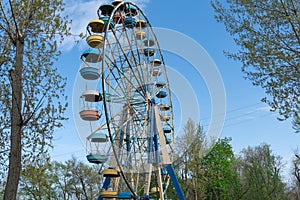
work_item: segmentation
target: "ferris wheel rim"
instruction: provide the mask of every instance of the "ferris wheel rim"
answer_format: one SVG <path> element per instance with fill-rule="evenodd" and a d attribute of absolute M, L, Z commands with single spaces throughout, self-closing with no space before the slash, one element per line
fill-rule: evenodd
<path fill-rule="evenodd" d="M 166 72 L 166 68 L 163 55 L 162 54 L 157 38 L 148 19 L 142 10 L 135 4 L 131 2 L 121 2 L 116 6 L 110 15 L 108 19 L 108 23 L 105 28 L 104 35 L 104 40 L 102 50 L 102 55 L 101 55 L 103 60 L 102 63 L 102 84 L 103 100 L 103 104 L 107 126 L 110 141 L 112 145 L 113 154 L 114 154 L 120 173 L 124 180 L 127 186 L 130 190 L 134 197 L 135 196 L 137 195 L 129 183 L 118 158 L 116 150 L 113 144 L 115 142 L 113 138 L 111 123 L 111 118 L 108 116 L 111 116 L 109 109 L 111 103 L 109 101 L 107 97 L 106 85 L 104 71 L 105 71 L 106 63 L 103 61 L 106 59 L 105 52 L 106 54 L 107 42 L 108 34 L 114 31 L 113 28 L 110 31 L 110 23 L 113 18 L 114 14 L 118 11 L 119 8 L 123 6 L 130 5 L 134 6 L 143 17 L 146 21 L 146 23 L 151 31 L 157 46 L 157 48 L 159 55 L 160 56 L 162 65 L 165 71 L 165 78 L 167 86 L 167 90 L 169 98 L 170 105 L 171 107 L 172 103 L 171 90 L 170 91 L 168 76 Z M 174 129 L 174 122 L 173 111 L 171 112 L 172 118 L 171 116 L 172 121 L 170 126 Z M 174 134 L 173 137 L 174 139 Z"/>

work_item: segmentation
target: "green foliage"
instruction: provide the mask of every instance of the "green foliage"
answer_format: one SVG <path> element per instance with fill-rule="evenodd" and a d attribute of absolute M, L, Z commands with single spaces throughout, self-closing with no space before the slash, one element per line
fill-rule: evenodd
<path fill-rule="evenodd" d="M 240 61 L 243 65 L 242 70 L 247 78 L 256 86 L 262 87 L 265 91 L 267 95 L 262 101 L 268 103 L 273 111 L 278 111 L 280 115 L 280 120 L 299 116 L 300 94 L 299 79 L 300 81 L 300 2 L 293 0 L 288 1 L 280 0 L 272 0 L 268 1 L 260 0 L 256 1 L 242 0 L 227 0 L 223 3 L 217 0 L 212 0 L 212 4 L 215 11 L 215 17 L 217 21 L 223 23 L 230 34 L 234 36 L 234 40 L 240 48 L 237 53 L 227 52 L 227 57 Z M 299 120 L 295 119 L 296 130 L 299 130 Z"/>
<path fill-rule="evenodd" d="M 300 112 L 299 114 L 297 113 L 294 118 L 293 125 L 293 127 L 296 132 L 296 133 L 300 133 Z"/>
<path fill-rule="evenodd" d="M 239 182 L 238 177 L 233 167 L 235 162 L 235 158 L 233 152 L 232 147 L 230 144 L 231 139 L 227 138 L 219 139 L 209 153 L 204 156 L 202 162 L 202 166 L 205 172 L 204 176 L 206 180 L 206 196 L 210 199 L 240 199 L 240 193 Z"/>
<path fill-rule="evenodd" d="M 176 145 L 176 154 L 178 157 L 174 163 L 175 169 L 177 171 L 179 180 L 183 189 L 183 191 L 187 199 L 233 199 L 239 192 L 237 175 L 233 169 L 234 160 L 234 156 L 231 145 L 229 143 L 230 139 L 226 138 L 217 140 L 213 147 L 209 148 L 203 131 L 200 125 L 197 125 L 190 119 L 185 126 L 185 133 L 180 137 L 175 140 L 179 142 Z"/>
<path fill-rule="evenodd" d="M 292 161 L 292 172 L 293 178 L 291 183 L 288 188 L 287 194 L 289 199 L 293 199 L 297 200 L 300 199 L 300 157 L 298 153 L 297 154 L 296 152 L 295 157 Z"/>
<path fill-rule="evenodd" d="M 35 200 L 44 199 L 56 199 L 55 189 L 53 186 L 53 182 L 54 172 L 51 165 L 48 160 L 45 160 L 45 161 L 34 164 L 28 164 L 24 170 L 22 170 L 21 175 L 19 195 L 19 199 L 31 199 Z"/>
<path fill-rule="evenodd" d="M 64 9 L 64 3 L 60 0 L 38 0 L 32 1 L 19 0 L 15 1 L 0 1 L 0 35 L 1 39 L 0 44 L 0 73 L 1 77 L 0 82 L 0 122 L 0 176 L 7 176 L 8 185 L 6 199 L 13 200 L 17 189 L 21 165 L 27 161 L 35 162 L 39 159 L 38 155 L 47 155 L 47 150 L 51 145 L 54 129 L 62 126 L 62 121 L 66 119 L 64 115 L 67 105 L 64 88 L 66 84 L 66 79 L 61 76 L 53 65 L 60 54 L 58 48 L 58 44 L 62 42 L 64 38 L 70 34 L 68 24 L 71 22 L 62 13 Z M 9 153 L 14 156 L 9 157 Z M 7 165 L 9 160 L 9 168 Z"/>
<path fill-rule="evenodd" d="M 269 145 L 264 144 L 254 147 L 249 147 L 243 150 L 242 151 L 239 160 L 240 160 L 238 170 L 243 188 L 243 195 L 242 199 L 248 200 L 253 199 L 278 199 L 282 200 L 287 198 L 285 194 L 285 186 L 281 179 L 281 174 L 283 166 L 280 156 L 275 156 L 272 152 Z"/>
<path fill-rule="evenodd" d="M 285 185 L 282 180 L 281 176 L 283 169 L 283 165 L 280 157 L 272 153 L 270 146 L 265 144 L 254 147 L 249 147 L 241 152 L 239 156 L 235 156 L 232 149 L 230 138 L 217 139 L 212 148 L 208 148 L 204 133 L 200 125 L 197 125 L 190 119 L 185 126 L 185 130 L 184 134 L 176 139 L 177 142 L 175 151 L 177 156 L 174 164 L 174 168 L 177 173 L 178 178 L 186 198 L 186 199 L 229 200 L 267 199 L 278 200 L 288 199 L 288 192 Z M 299 162 L 297 162 L 294 173 L 300 177 Z M 173 190 L 171 191 L 167 197 L 172 197 Z M 290 195 L 295 195 L 295 190 L 292 190 Z"/>
<path fill-rule="evenodd" d="M 98 198 L 99 190 L 99 185 L 101 181 L 101 177 L 98 173 L 97 169 L 84 164 L 85 163 L 79 162 L 74 158 L 63 163 L 59 162 L 53 162 L 43 161 L 43 163 L 34 164 L 30 165 L 26 165 L 26 168 L 22 171 L 19 190 L 18 195 L 18 199 L 29 199 L 38 200 L 42 199 L 69 200 L 78 199 L 93 200 Z"/>
<path fill-rule="evenodd" d="M 279 156 L 275 155 L 271 150 L 269 145 L 263 144 L 259 146 L 251 147 L 242 150 L 238 156 L 234 155 L 231 144 L 231 138 L 218 139 L 210 149 L 206 143 L 204 132 L 199 124 L 196 124 L 190 119 L 185 126 L 185 133 L 177 139 L 176 150 L 176 158 L 173 164 L 177 177 L 185 195 L 186 199 L 223 200 L 237 200 L 268 199 L 272 200 L 299 199 L 300 171 L 300 160 L 298 154 L 293 162 L 293 169 L 294 183 L 287 187 L 282 180 L 281 175 L 284 167 Z M 63 200 L 78 199 L 96 199 L 98 195 L 103 182 L 102 176 L 98 174 L 98 169 L 85 165 L 74 158 L 63 163 L 57 162 L 50 162 L 46 159 L 27 165 L 22 172 L 20 188 L 18 194 L 19 199 L 52 199 Z M 176 199 L 175 189 L 170 185 L 167 192 L 167 198 Z"/>

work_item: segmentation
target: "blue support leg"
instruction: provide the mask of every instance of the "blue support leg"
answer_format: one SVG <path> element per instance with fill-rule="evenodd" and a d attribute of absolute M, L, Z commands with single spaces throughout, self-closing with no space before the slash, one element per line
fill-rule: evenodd
<path fill-rule="evenodd" d="M 111 178 L 110 177 L 106 177 L 104 182 L 103 185 L 102 189 L 107 190 L 110 183 Z M 100 196 L 99 195 L 98 200 L 102 200 L 104 199 Z"/>
<path fill-rule="evenodd" d="M 174 187 L 178 195 L 180 200 L 185 200 L 185 198 L 182 190 L 179 183 L 173 168 L 171 164 L 168 164 L 165 166 L 168 172 L 168 174 L 169 174 Z"/>

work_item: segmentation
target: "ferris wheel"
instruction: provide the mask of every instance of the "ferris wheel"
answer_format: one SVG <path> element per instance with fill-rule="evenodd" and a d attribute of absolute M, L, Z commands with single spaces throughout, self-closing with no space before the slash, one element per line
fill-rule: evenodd
<path fill-rule="evenodd" d="M 82 64 L 79 72 L 87 84 L 86 90 L 82 94 L 83 108 L 80 113 L 81 119 L 92 122 L 103 120 L 97 128 L 91 129 L 91 133 L 87 137 L 88 161 L 102 166 L 101 174 L 105 178 L 100 193 L 99 199 L 168 199 L 167 191 L 169 187 L 175 188 L 178 198 L 185 199 L 173 169 L 172 164 L 174 145 L 174 120 L 171 93 L 166 68 L 161 50 L 154 32 L 147 18 L 140 8 L 131 2 L 115 1 L 108 3 L 100 6 L 97 12 L 98 18 L 90 21 L 87 27 L 87 36 L 86 41 L 90 48 L 81 55 Z M 102 80 L 96 90 L 88 90 L 88 84 L 96 80 Z"/>

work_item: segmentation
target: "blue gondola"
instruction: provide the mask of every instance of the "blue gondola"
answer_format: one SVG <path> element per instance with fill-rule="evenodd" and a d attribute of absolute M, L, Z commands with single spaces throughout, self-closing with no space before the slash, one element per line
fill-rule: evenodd
<path fill-rule="evenodd" d="M 131 193 L 129 192 L 120 192 L 118 195 L 117 199 L 132 199 L 133 197 Z"/>
<path fill-rule="evenodd" d="M 97 49 L 90 49 L 86 50 L 82 53 L 81 58 L 81 60 L 91 63 L 95 63 L 100 62 L 101 58 L 101 55 L 99 50 Z"/>
<path fill-rule="evenodd" d="M 136 16 L 137 14 L 137 8 L 136 10 L 135 6 L 128 4 L 127 4 L 125 8 L 125 14 L 128 16 Z"/>
<path fill-rule="evenodd" d="M 97 164 L 101 164 L 106 162 L 108 159 L 109 158 L 105 155 L 101 154 L 90 154 L 86 156 L 88 161 L 91 163 Z"/>
<path fill-rule="evenodd" d="M 167 92 L 163 91 L 159 91 L 156 95 L 157 98 L 165 98 L 167 96 Z"/>
<path fill-rule="evenodd" d="M 99 78 L 101 74 L 100 73 L 100 69 L 95 67 L 91 67 L 85 66 L 87 67 L 84 67 L 80 69 L 80 73 L 83 78 L 87 80 L 95 80 Z"/>
<path fill-rule="evenodd" d="M 131 28 L 131 29 L 135 27 L 136 23 L 136 19 L 131 17 L 127 17 L 126 16 L 125 21 L 124 23 L 125 27 L 130 28 Z"/>
<path fill-rule="evenodd" d="M 100 146 L 104 144 L 100 144 L 108 142 L 108 138 L 106 134 L 99 132 L 98 132 L 90 134 L 87 138 L 87 142 L 94 145 L 91 145 L 90 153 L 86 156 L 88 161 L 91 163 L 97 164 L 101 164 L 106 162 L 108 160 L 108 156 L 104 153 L 97 151 L 99 150 L 93 151 L 95 150 L 91 148 L 95 147 L 93 146 L 96 145 Z"/>
<path fill-rule="evenodd" d="M 165 127 L 163 127 L 163 131 L 165 134 L 170 133 L 171 133 L 171 128 L 167 126 Z"/>
<path fill-rule="evenodd" d="M 101 61 L 100 51 L 97 49 L 89 49 L 85 51 L 84 51 L 82 55 L 81 54 L 81 59 L 83 62 L 83 64 L 81 66 L 80 73 L 83 78 L 87 80 L 95 80 L 99 78 L 100 76 L 100 69 L 97 63 Z"/>
<path fill-rule="evenodd" d="M 144 55 L 149 57 L 154 55 L 155 53 L 155 49 L 151 48 L 145 48 L 143 54 L 144 52 Z"/>
<path fill-rule="evenodd" d="M 108 25 L 109 16 L 103 16 L 105 17 L 101 17 L 100 20 L 104 21 L 105 25 Z M 114 29 L 115 25 L 114 21 L 112 20 L 110 20 L 109 27 L 109 29 Z"/>
<path fill-rule="evenodd" d="M 113 10 L 114 10 L 114 6 L 112 4 L 106 3 L 104 4 L 103 4 L 99 7 L 98 12 L 98 16 L 99 14 L 99 10 L 101 11 L 101 15 L 106 16 L 110 16 Z"/>

